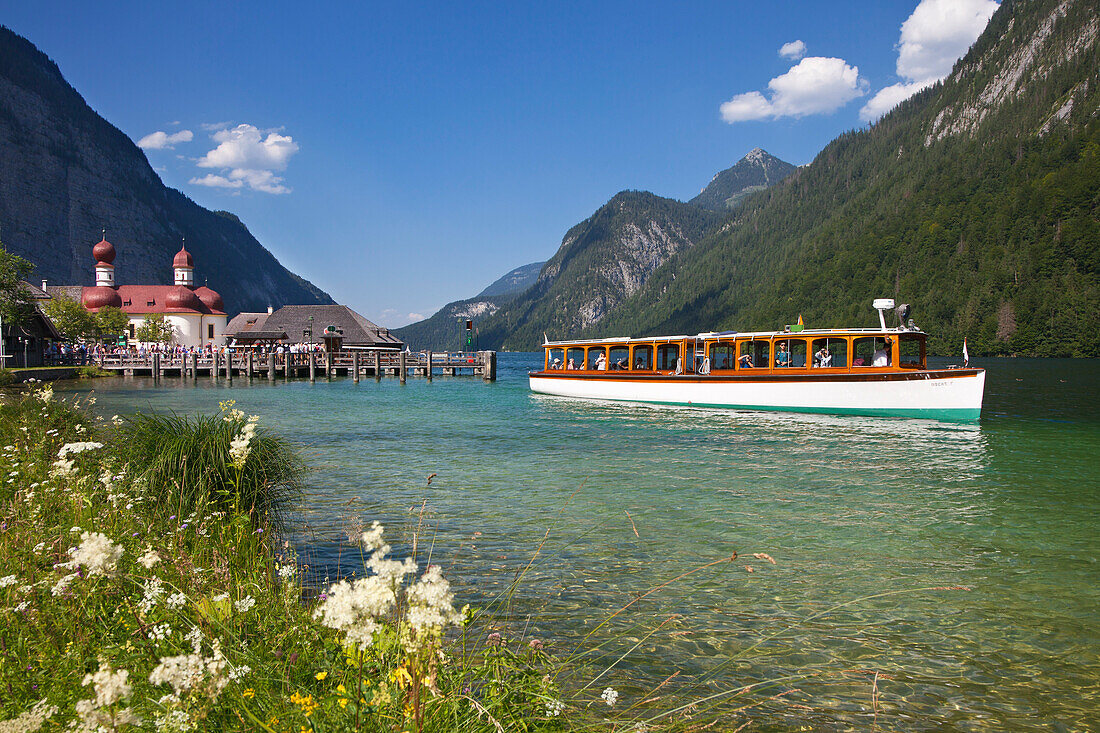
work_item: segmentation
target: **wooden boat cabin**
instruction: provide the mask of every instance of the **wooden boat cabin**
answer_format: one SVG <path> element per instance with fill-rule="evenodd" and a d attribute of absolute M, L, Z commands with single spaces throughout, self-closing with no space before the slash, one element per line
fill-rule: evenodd
<path fill-rule="evenodd" d="M 694 336 L 676 336 L 632 339 L 628 338 L 548 342 L 543 347 L 545 351 L 544 373 L 572 372 L 570 377 L 596 377 L 665 376 L 758 377 L 762 375 L 782 376 L 898 373 L 926 369 L 926 334 L 919 331 L 901 331 L 894 329 L 819 329 L 794 332 L 705 333 Z"/>

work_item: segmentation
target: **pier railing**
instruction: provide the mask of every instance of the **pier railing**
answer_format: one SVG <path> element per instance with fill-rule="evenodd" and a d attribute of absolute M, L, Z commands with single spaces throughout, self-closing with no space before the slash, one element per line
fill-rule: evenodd
<path fill-rule="evenodd" d="M 361 376 L 396 376 L 403 382 L 410 376 L 422 376 L 430 381 L 436 373 L 448 376 L 480 376 L 487 381 L 496 381 L 496 351 L 462 352 L 402 352 L 378 350 L 346 350 L 333 352 L 279 353 L 274 352 L 260 353 L 252 349 L 231 349 L 228 353 L 196 354 L 149 353 L 145 354 L 107 354 L 88 358 L 102 368 L 130 375 L 161 377 L 192 377 L 204 376 L 231 379 L 235 377 L 299 378 L 306 377 L 314 381 L 317 377 L 350 376 L 357 382 Z"/>

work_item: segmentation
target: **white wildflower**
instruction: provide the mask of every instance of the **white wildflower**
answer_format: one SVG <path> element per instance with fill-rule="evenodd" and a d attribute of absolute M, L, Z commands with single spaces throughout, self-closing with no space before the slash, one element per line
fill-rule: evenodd
<path fill-rule="evenodd" d="M 249 595 L 242 599 L 235 601 L 234 605 L 237 611 L 241 613 L 246 612 L 256 605 L 256 599 Z"/>
<path fill-rule="evenodd" d="M 450 584 L 442 575 L 441 566 L 431 564 L 421 577 L 419 581 L 409 587 L 406 593 L 406 599 L 408 608 L 406 618 L 412 629 L 419 633 L 440 629 L 448 625 L 461 623 L 463 617 L 453 606 L 454 597 L 450 590 Z"/>
<path fill-rule="evenodd" d="M 75 465 L 73 459 L 59 459 L 52 464 L 51 473 L 52 476 L 59 478 L 72 476 L 76 474 Z"/>
<path fill-rule="evenodd" d="M 113 575 L 116 570 L 117 564 L 124 551 L 121 546 L 111 541 L 106 535 L 99 533 L 83 532 L 81 536 L 81 543 L 76 552 L 72 554 L 73 562 L 86 567 L 89 576 L 101 575 Z"/>
<path fill-rule="evenodd" d="M 191 644 L 195 654 L 200 654 L 203 638 L 203 633 L 199 627 L 195 626 L 185 635 L 185 639 Z"/>
<path fill-rule="evenodd" d="M 143 599 L 139 602 L 138 606 L 142 613 L 147 614 L 156 606 L 159 599 L 165 592 L 162 581 L 157 577 L 153 577 L 146 581 L 144 585 L 144 592 Z"/>
<path fill-rule="evenodd" d="M 211 600 L 212 602 L 217 603 L 224 602 L 228 600 L 229 594 L 225 592 L 212 596 Z"/>
<path fill-rule="evenodd" d="M 220 643 L 216 638 L 212 645 L 212 657 L 205 658 L 198 653 L 161 658 L 160 662 L 150 675 L 149 682 L 155 685 L 167 683 L 171 685 L 176 695 L 182 694 L 194 689 L 199 690 L 211 700 L 216 700 L 229 681 L 229 677 L 226 671 L 227 663 L 221 651 Z"/>
<path fill-rule="evenodd" d="M 171 635 L 171 626 L 167 623 L 162 623 L 153 626 L 150 631 L 150 636 L 157 641 L 161 641 L 167 638 Z"/>
<path fill-rule="evenodd" d="M 102 448 L 104 444 L 97 442 L 76 442 L 74 443 L 68 443 L 62 446 L 58 453 L 58 458 L 64 458 L 69 455 L 74 454 L 78 454 L 87 451 Z"/>
<path fill-rule="evenodd" d="M 296 566 L 289 564 L 284 564 L 278 567 L 278 574 L 282 580 L 286 580 L 292 577 L 296 572 Z"/>
<path fill-rule="evenodd" d="M 33 553 L 37 554 L 41 553 L 46 546 L 46 542 L 39 542 L 33 549 Z"/>
<path fill-rule="evenodd" d="M 246 665 L 241 665 L 232 667 L 228 676 L 231 681 L 238 681 L 242 679 L 252 671 L 250 666 Z"/>
<path fill-rule="evenodd" d="M 374 521 L 370 529 L 362 533 L 361 538 L 361 542 L 367 551 L 373 551 L 378 549 L 383 546 L 382 537 L 385 528 L 377 521 Z"/>
<path fill-rule="evenodd" d="M 546 715 L 549 717 L 557 717 L 564 711 L 565 705 L 563 701 L 557 700 L 551 700 L 546 703 Z"/>
<path fill-rule="evenodd" d="M 30 601 L 23 601 L 14 608 L 14 611 L 18 612 L 22 612 L 27 610 L 30 606 Z"/>
<path fill-rule="evenodd" d="M 185 604 L 187 600 L 187 596 L 182 593 L 174 593 L 166 598 L 165 602 L 168 607 L 173 609 L 181 606 Z"/>
<path fill-rule="evenodd" d="M 314 611 L 314 618 L 320 620 L 323 625 L 344 633 L 348 644 L 363 650 L 371 646 L 375 632 L 379 627 L 376 619 L 385 615 L 396 604 L 396 595 L 392 585 L 376 576 L 359 579 L 352 584 L 345 580 L 332 585 L 327 592 L 326 600 Z"/>
<path fill-rule="evenodd" d="M 9 720 L 0 721 L 0 733 L 33 733 L 39 730 L 45 722 L 58 712 L 59 708 L 54 705 L 49 705 L 48 699 L 43 698 L 30 709 Z"/>
<path fill-rule="evenodd" d="M 147 569 L 151 569 L 155 564 L 161 560 L 160 556 L 155 551 L 151 546 L 146 549 L 144 554 L 136 561 L 141 565 Z"/>
<path fill-rule="evenodd" d="M 0 588 L 4 588 L 15 584 L 18 580 L 16 575 L 12 574 L 0 578 Z"/>
<path fill-rule="evenodd" d="M 241 428 L 237 436 L 232 439 L 230 445 L 230 455 L 231 463 L 238 468 L 242 468 L 250 452 L 250 444 L 254 438 L 258 420 L 258 416 L 250 416 Z M 244 416 L 239 410 L 235 410 L 230 413 L 233 417 L 233 421 L 238 421 Z M 228 415 L 225 420 L 231 420 Z"/>
<path fill-rule="evenodd" d="M 35 397 L 44 403 L 49 403 L 53 398 L 53 389 L 51 385 L 47 384 L 32 393 L 34 397 Z"/>
<path fill-rule="evenodd" d="M 601 697 L 608 706 L 613 706 L 619 697 L 619 693 L 611 687 L 608 687 L 601 693 Z"/>
<path fill-rule="evenodd" d="M 137 725 L 141 722 L 131 709 L 118 707 L 121 702 L 131 694 L 131 687 L 128 682 L 128 670 L 113 672 L 107 664 L 101 663 L 100 670 L 93 674 L 86 675 L 82 682 L 84 686 L 94 684 L 95 698 L 76 702 L 75 709 L 81 724 L 79 731 L 95 732 L 116 730 L 123 725 Z"/>
<path fill-rule="evenodd" d="M 62 595 L 66 591 L 67 587 L 72 581 L 78 577 L 77 573 L 72 573 L 61 578 L 51 589 L 51 594 L 56 597 Z"/>

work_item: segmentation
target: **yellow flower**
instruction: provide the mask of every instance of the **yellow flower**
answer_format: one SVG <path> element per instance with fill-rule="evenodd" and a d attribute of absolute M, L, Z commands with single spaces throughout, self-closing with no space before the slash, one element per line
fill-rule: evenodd
<path fill-rule="evenodd" d="M 319 672 L 315 675 L 315 679 L 319 681 L 323 681 L 327 676 L 327 671 L 323 671 Z"/>
<path fill-rule="evenodd" d="M 346 698 L 339 698 L 338 703 L 342 709 L 346 707 L 348 703 L 348 699 Z"/>
<path fill-rule="evenodd" d="M 338 684 L 336 691 L 339 693 L 346 693 L 346 689 L 342 684 Z"/>
<path fill-rule="evenodd" d="M 255 697 L 255 693 L 253 688 L 246 688 L 242 693 L 242 697 L 247 699 Z"/>
<path fill-rule="evenodd" d="M 391 679 L 396 682 L 403 689 L 412 683 L 412 677 L 404 666 L 400 666 L 391 675 Z"/>

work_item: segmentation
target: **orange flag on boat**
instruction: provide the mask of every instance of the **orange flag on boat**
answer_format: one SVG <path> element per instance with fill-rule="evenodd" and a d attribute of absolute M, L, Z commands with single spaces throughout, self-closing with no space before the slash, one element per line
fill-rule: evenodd
<path fill-rule="evenodd" d="M 801 326 L 805 326 L 804 325 L 802 314 L 800 314 L 798 318 L 798 322 L 797 325 Z"/>

